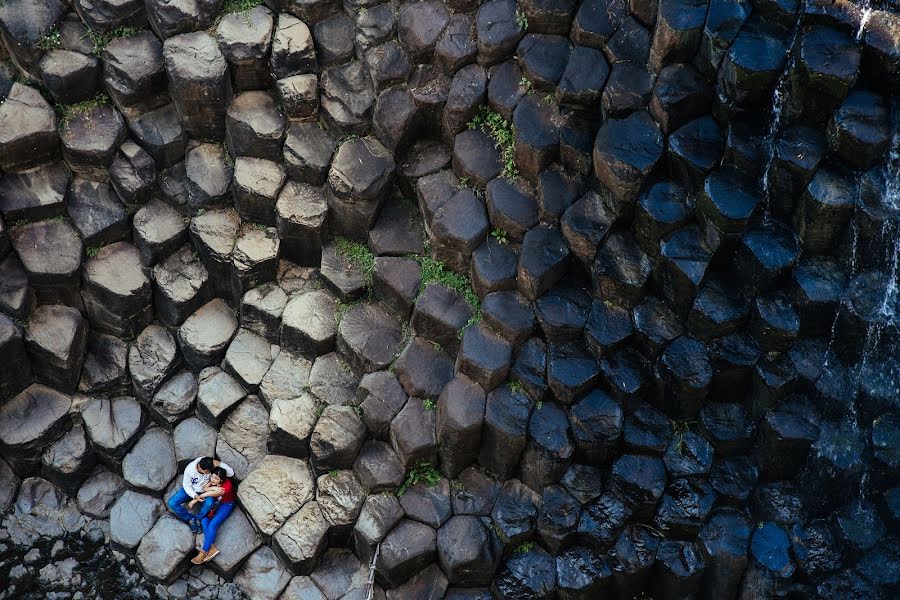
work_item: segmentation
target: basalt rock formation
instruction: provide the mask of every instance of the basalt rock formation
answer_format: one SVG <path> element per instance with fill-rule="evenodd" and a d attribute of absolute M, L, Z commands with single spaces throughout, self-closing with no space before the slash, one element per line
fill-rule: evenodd
<path fill-rule="evenodd" d="M 0 598 L 163 597 L 385 600 L 892 598 L 900 591 L 900 12 L 896 0 L 580 0 L 264 0 L 74 0 L 0 0 Z M 219 532 L 219 557 L 188 571 L 199 538 L 164 508 L 187 461 L 214 454 L 236 470 L 238 507 Z M 129 582 L 129 589 L 92 584 L 105 577 Z"/>

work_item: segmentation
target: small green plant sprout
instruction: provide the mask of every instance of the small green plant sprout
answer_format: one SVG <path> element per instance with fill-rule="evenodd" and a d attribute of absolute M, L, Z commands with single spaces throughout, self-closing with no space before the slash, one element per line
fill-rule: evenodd
<path fill-rule="evenodd" d="M 521 383 L 517 380 L 513 379 L 508 382 L 507 386 L 509 390 L 515 393 L 521 393 L 525 391 Z"/>
<path fill-rule="evenodd" d="M 328 472 L 328 475 L 333 478 L 337 476 L 339 474 L 339 470 L 337 469 L 333 469 Z"/>
<path fill-rule="evenodd" d="M 59 48 L 61 44 L 61 34 L 59 29 L 55 26 L 50 29 L 38 43 L 38 48 L 47 51 L 54 49 Z"/>
<path fill-rule="evenodd" d="M 88 258 L 95 258 L 98 254 L 100 250 L 100 247 L 96 246 L 91 246 L 86 249 L 86 254 Z"/>
<path fill-rule="evenodd" d="M 132 36 L 138 33 L 139 29 L 132 27 L 120 27 L 106 33 L 96 32 L 88 28 L 85 36 L 90 39 L 93 45 L 93 53 L 99 57 L 105 48 L 113 39 Z"/>
<path fill-rule="evenodd" d="M 225 0 L 222 10 L 222 14 L 239 13 L 248 11 L 261 4 L 262 0 Z"/>
<path fill-rule="evenodd" d="M 538 411 L 542 410 L 543 406 L 543 400 L 539 399 L 533 402 L 536 410 Z"/>
<path fill-rule="evenodd" d="M 552 93 L 548 93 L 544 96 L 543 100 L 546 105 L 550 105 L 553 103 L 554 97 Z"/>
<path fill-rule="evenodd" d="M 524 75 L 519 82 L 519 86 L 525 89 L 529 95 L 534 93 L 533 83 L 526 77 Z"/>
<path fill-rule="evenodd" d="M 430 411 L 434 411 L 437 407 L 437 402 L 430 398 L 424 398 L 423 401 L 423 406 L 426 410 Z"/>
<path fill-rule="evenodd" d="M 454 479 L 449 482 L 450 489 L 455 492 L 460 492 L 465 490 L 465 486 L 461 481 Z"/>
<path fill-rule="evenodd" d="M 58 215 L 52 218 L 54 219 L 51 220 L 58 222 L 63 222 L 64 218 L 63 215 Z"/>
<path fill-rule="evenodd" d="M 68 125 L 72 118 L 81 115 L 88 115 L 96 108 L 109 104 L 109 98 L 103 93 L 97 95 L 92 99 L 69 105 L 60 104 L 55 107 L 60 124 L 64 126 Z"/>
<path fill-rule="evenodd" d="M 396 493 L 398 497 L 403 495 L 410 486 L 420 483 L 424 483 L 430 487 L 436 485 L 440 480 L 442 475 L 434 466 L 427 462 L 421 462 L 409 470 L 404 481 Z"/>
<path fill-rule="evenodd" d="M 526 554 L 531 551 L 534 547 L 534 542 L 525 542 L 520 544 L 514 548 L 513 552 L 517 554 Z"/>
<path fill-rule="evenodd" d="M 512 125 L 497 112 L 486 106 L 482 106 L 477 114 L 468 124 L 469 129 L 478 129 L 490 135 L 501 154 L 501 162 L 503 166 L 501 175 L 509 179 L 513 179 L 519 175 L 515 163 L 515 136 Z"/>
<path fill-rule="evenodd" d="M 461 189 L 466 188 L 468 187 L 470 182 L 469 177 L 460 177 L 458 183 L 458 188 Z"/>
<path fill-rule="evenodd" d="M 491 235 L 496 241 L 502 245 L 507 245 L 509 242 L 508 236 L 506 231 L 501 228 L 497 227 L 492 229 Z"/>
<path fill-rule="evenodd" d="M 14 323 L 19 327 L 22 329 L 27 329 L 28 325 L 28 322 L 20 319 L 14 319 Z"/>
<path fill-rule="evenodd" d="M 365 244 L 351 241 L 343 237 L 338 237 L 334 239 L 335 249 L 338 256 L 346 266 L 356 268 L 360 270 L 367 285 L 370 285 L 372 280 L 372 272 L 374 268 L 374 255 Z"/>
<path fill-rule="evenodd" d="M 684 436 L 690 432 L 690 428 L 693 422 L 680 420 L 678 421 L 672 421 L 673 441 L 675 445 L 675 449 L 678 454 L 682 454 L 684 440 Z"/>
<path fill-rule="evenodd" d="M 520 29 L 527 31 L 528 27 L 528 19 L 525 13 L 520 10 L 516 10 L 516 22 Z"/>

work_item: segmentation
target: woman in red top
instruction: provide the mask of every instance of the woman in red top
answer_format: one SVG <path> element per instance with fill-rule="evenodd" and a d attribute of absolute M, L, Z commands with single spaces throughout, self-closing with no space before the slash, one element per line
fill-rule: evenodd
<path fill-rule="evenodd" d="M 200 564 L 213 559 L 219 552 L 214 544 L 218 528 L 231 513 L 235 506 L 236 492 L 234 484 L 229 478 L 224 468 L 218 467 L 211 472 L 210 480 L 204 492 L 200 494 L 190 503 L 191 508 L 196 503 L 202 501 L 203 503 L 199 512 L 203 534 L 203 546 L 197 556 L 192 559 L 192 564 Z"/>

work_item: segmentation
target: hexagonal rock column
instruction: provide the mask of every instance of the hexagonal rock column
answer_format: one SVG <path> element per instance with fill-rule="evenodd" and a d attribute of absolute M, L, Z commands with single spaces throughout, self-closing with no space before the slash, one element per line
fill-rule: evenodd
<path fill-rule="evenodd" d="M 166 585 L 170 584 L 178 578 L 188 565 L 187 557 L 194 550 L 194 536 L 191 532 L 189 526 L 169 514 L 163 514 L 141 541 L 136 554 L 137 564 L 147 579 Z"/>
<path fill-rule="evenodd" d="M 209 365 L 217 363 L 223 359 L 228 345 L 238 328 L 238 322 L 232 309 L 221 298 L 216 298 L 206 304 L 190 316 L 180 327 L 178 333 L 179 346 L 187 364 L 193 371 L 198 372 Z"/>
<path fill-rule="evenodd" d="M 322 248 L 326 234 L 325 227 L 328 208 L 325 195 L 321 188 L 290 180 L 281 192 L 275 207 L 275 218 L 281 245 L 282 256 L 300 266 L 317 266 L 321 265 Z"/>
<path fill-rule="evenodd" d="M 300 74 L 278 80 L 276 84 L 278 93 L 282 108 L 288 117 L 293 120 L 309 121 L 318 115 L 319 106 L 318 79 L 316 75 L 310 74 Z"/>
<path fill-rule="evenodd" d="M 480 446 L 485 407 L 485 392 L 481 387 L 463 375 L 458 375 L 444 387 L 437 401 L 436 433 L 442 469 L 446 477 L 455 478 L 464 469 L 477 460 Z"/>
<path fill-rule="evenodd" d="M 153 268 L 154 289 L 153 293 L 154 303 L 158 318 L 168 327 L 179 327 L 187 317 L 198 309 L 209 299 L 210 289 L 208 272 L 202 262 L 194 254 L 190 245 L 186 245 Z"/>
<path fill-rule="evenodd" d="M 127 242 L 117 242 L 100 250 L 95 258 L 89 259 L 84 268 L 82 296 L 89 319 L 94 328 L 124 339 L 132 339 L 149 323 L 153 316 L 150 282 L 143 269 L 138 249 Z"/>
<path fill-rule="evenodd" d="M 283 150 L 284 166 L 289 176 L 293 179 L 316 186 L 320 186 L 325 182 L 333 154 L 336 147 L 336 140 L 328 133 L 313 123 L 293 123 L 288 130 Z"/>
<path fill-rule="evenodd" d="M 171 434 L 160 428 L 153 428 L 144 434 L 129 453 L 124 457 L 122 465 L 122 473 L 125 480 L 131 488 L 158 496 L 164 492 L 169 483 L 176 475 L 176 464 L 173 440 Z"/>
<path fill-rule="evenodd" d="M 376 578 L 387 587 L 396 587 L 402 583 L 433 560 L 436 554 L 436 534 L 434 530 L 426 525 L 404 518 L 387 536 L 382 543 L 380 552 L 376 564 Z"/>
<path fill-rule="evenodd" d="M 22 475 L 31 474 L 39 466 L 43 449 L 66 429 L 71 421 L 69 411 L 72 403 L 71 398 L 41 384 L 33 384 L 6 403 L 0 406 L 0 443 L 13 468 Z"/>
<path fill-rule="evenodd" d="M 9 226 L 18 221 L 36 221 L 52 218 L 63 214 L 66 193 L 71 180 L 71 174 L 62 160 L 42 165 L 0 178 L 0 211 Z"/>
<path fill-rule="evenodd" d="M 379 142 L 373 138 L 368 137 L 347 141 L 337 150 L 328 175 L 328 185 L 326 189 L 326 196 L 331 215 L 331 228 L 334 233 L 357 239 L 364 240 L 380 209 L 383 196 L 394 174 L 395 164 L 391 153 Z"/>
<path fill-rule="evenodd" d="M 286 173 L 283 166 L 277 162 L 251 157 L 238 157 L 235 161 L 232 185 L 232 192 L 235 208 L 242 220 L 250 221 L 270 226 L 275 226 L 275 205 L 286 179 Z M 277 156 L 281 157 L 281 148 Z"/>
<path fill-rule="evenodd" d="M 79 232 L 86 247 L 98 247 L 128 238 L 128 226 L 126 210 L 117 197 L 112 187 L 105 183 L 76 178 L 69 190 L 66 199 L 66 207 L 69 215 Z"/>
<path fill-rule="evenodd" d="M 191 220 L 190 231 L 191 240 L 202 260 L 208 272 L 209 278 L 214 295 L 221 297 L 230 298 L 232 293 L 230 281 L 231 257 L 235 244 L 240 226 L 240 220 L 235 210 L 217 210 L 198 215 Z"/>
<path fill-rule="evenodd" d="M 134 242 L 140 253 L 143 264 L 148 267 L 155 265 L 158 261 L 170 256 L 187 241 L 187 231 L 188 227 L 182 215 L 167 203 L 154 199 L 148 204 L 144 206 L 134 215 L 132 223 L 134 234 Z"/>
<path fill-rule="evenodd" d="M 223 204 L 228 200 L 228 194 L 233 174 L 233 166 L 224 149 L 219 144 L 206 143 L 193 146 L 186 154 L 184 165 L 184 176 L 183 185 L 187 195 L 187 210 L 193 214 L 213 206 Z"/>
<path fill-rule="evenodd" d="M 165 328 L 153 323 L 141 332 L 129 349 L 128 356 L 128 365 L 136 397 L 144 402 L 149 402 L 160 386 L 175 370 L 180 362 L 177 346 L 171 334 Z"/>
<path fill-rule="evenodd" d="M 126 489 L 117 499 L 110 512 L 110 542 L 113 547 L 120 551 L 133 554 L 143 538 L 152 528 L 156 522 L 166 511 L 164 504 L 158 499 Z"/>
<path fill-rule="evenodd" d="M 38 65 L 41 71 L 41 79 L 57 104 L 72 104 L 88 100 L 95 97 L 101 69 L 101 64 L 98 58 L 93 56 L 87 56 L 78 52 L 62 49 L 54 49 L 45 53 Z"/>
<path fill-rule="evenodd" d="M 159 108 L 128 119 L 128 125 L 132 134 L 141 145 L 149 153 L 160 168 L 169 167 L 179 162 L 184 156 L 187 140 L 178 112 L 174 104 L 170 103 Z"/>
<path fill-rule="evenodd" d="M 173 426 L 186 417 L 192 409 L 198 390 L 197 378 L 191 372 L 181 372 L 168 380 L 162 385 L 154 396 L 148 407 L 154 420 L 163 425 Z"/>
<path fill-rule="evenodd" d="M 274 455 L 268 455 L 248 475 L 238 488 L 238 497 L 245 511 L 256 529 L 265 536 L 273 535 L 299 508 L 313 497 L 314 480 L 306 462 L 298 459 Z"/>
<path fill-rule="evenodd" d="M 14 253 L 10 253 L 7 257 L 0 262 L 0 302 L 0 310 L 6 312 L 9 317 L 21 320 L 27 319 L 36 302 L 34 290 L 29 283 L 27 275 L 17 257 Z"/>
<path fill-rule="evenodd" d="M 476 585 L 488 585 L 493 577 L 498 558 L 494 549 L 491 534 L 479 518 L 471 515 L 458 515 L 453 517 L 439 529 L 436 537 L 438 559 L 450 583 L 469 586 Z"/>
<path fill-rule="evenodd" d="M 400 323 L 379 304 L 363 304 L 352 308 L 343 315 L 338 328 L 337 349 L 344 357 L 358 375 L 385 369 L 400 352 L 404 337 Z"/>
<path fill-rule="evenodd" d="M 332 405 L 325 408 L 317 423 L 310 439 L 310 450 L 312 463 L 315 470 L 318 474 L 326 473 L 335 469 L 347 469 L 351 467 L 365 439 L 366 430 L 363 422 L 350 406 L 336 406 Z"/>
<path fill-rule="evenodd" d="M 235 95 L 226 112 L 226 139 L 231 156 L 248 156 L 278 161 L 281 157 L 283 141 L 286 129 L 285 119 L 281 114 L 275 101 L 271 94 L 261 91 L 251 91 Z"/>
<path fill-rule="evenodd" d="M 14 83 L 0 107 L 0 167 L 4 170 L 21 170 L 47 161 L 58 155 L 59 145 L 59 138 L 56 132 L 57 122 L 55 114 L 50 106 L 40 93 L 35 89 L 19 83 Z"/>
<path fill-rule="evenodd" d="M 225 114 L 231 99 L 231 83 L 225 59 L 213 37 L 203 31 L 175 36 L 164 41 L 164 54 L 170 89 L 185 131 L 191 137 L 203 139 L 222 139 L 225 133 Z"/>
<path fill-rule="evenodd" d="M 216 455 L 220 456 L 222 460 L 234 467 L 236 479 L 244 479 L 252 468 L 265 456 L 267 451 L 268 417 L 267 411 L 260 401 L 254 396 L 249 396 L 238 405 L 227 417 L 219 433 L 216 444 Z"/>
<path fill-rule="evenodd" d="M 121 467 L 121 459 L 128 451 L 136 440 L 136 436 L 144 422 L 141 406 L 133 397 L 121 397 L 112 399 L 95 398 L 85 403 L 81 410 L 82 417 L 93 448 L 101 462 L 118 471 Z"/>
<path fill-rule="evenodd" d="M 272 13 L 266 6 L 258 6 L 250 10 L 224 15 L 216 28 L 216 37 L 222 52 L 229 64 L 232 79 L 236 91 L 271 88 L 272 80 L 267 59 L 271 48 L 274 23 Z"/>
<path fill-rule="evenodd" d="M 241 329 L 231 342 L 226 353 L 222 366 L 224 370 L 233 376 L 248 390 L 252 392 L 256 390 L 277 354 L 279 350 L 277 346 L 273 346 L 264 338 L 246 329 Z"/>
<path fill-rule="evenodd" d="M 93 106 L 85 111 L 73 115 L 65 122 L 61 124 L 59 132 L 63 158 L 74 172 L 91 179 L 104 180 L 108 175 L 107 170 L 119 145 L 125 140 L 126 135 L 125 122 L 121 114 L 112 105 Z"/>
<path fill-rule="evenodd" d="M 658 126 L 646 111 L 642 111 L 620 120 L 611 120 L 605 123 L 598 133 L 595 143 L 593 156 L 595 173 L 599 180 L 607 187 L 618 202 L 630 202 L 634 200 L 644 179 L 649 173 L 662 155 L 663 147 L 663 137 Z"/>
<path fill-rule="evenodd" d="M 271 63 L 271 70 L 277 80 L 294 75 L 314 72 L 317 66 L 316 61 L 316 53 L 311 32 L 309 28 L 305 22 L 288 13 L 281 13 L 278 17 L 272 44 Z"/>
<path fill-rule="evenodd" d="M 77 309 L 61 305 L 42 305 L 35 309 L 29 320 L 24 339 L 26 348 L 30 357 L 32 370 L 35 380 L 67 392 L 74 391 L 78 382 L 84 357 L 87 339 L 87 324 Z"/>
<path fill-rule="evenodd" d="M 77 307 L 82 305 L 80 290 L 80 270 L 83 252 L 83 245 L 76 231 L 68 221 L 56 219 L 18 226 L 10 232 L 10 241 L 20 260 L 35 294 L 38 303 L 45 304 L 59 303 Z"/>
<path fill-rule="evenodd" d="M 276 551 L 283 557 L 287 566 L 295 575 L 307 575 L 312 572 L 327 547 L 329 524 L 324 517 L 317 502 L 313 501 L 307 503 L 285 523 L 273 537 Z"/>
<path fill-rule="evenodd" d="M 103 81 L 113 103 L 128 116 L 135 116 L 164 105 L 168 100 L 162 45 L 158 38 L 148 31 L 141 31 L 135 35 L 116 37 L 107 44 L 102 53 L 104 76 Z"/>
<path fill-rule="evenodd" d="M 334 296 L 322 289 L 297 295 L 289 301 L 282 315 L 281 340 L 284 349 L 311 359 L 329 352 L 333 349 L 337 327 L 335 316 L 338 302 Z"/>
<path fill-rule="evenodd" d="M 77 491 L 77 503 L 80 510 L 86 515 L 96 518 L 108 518 L 110 514 L 110 509 L 117 496 L 124 492 L 125 484 L 121 477 L 100 467 L 90 477 Z"/>
<path fill-rule="evenodd" d="M 276 600 L 287 585 L 291 578 L 290 574 L 270 547 L 261 547 L 248 558 L 234 578 L 234 582 L 252 598 L 262 600 Z"/>
<path fill-rule="evenodd" d="M 30 362 L 23 339 L 23 331 L 12 319 L 4 314 L 0 314 L 0 356 L 4 356 L 7 372 L 0 381 L 0 398 L 11 398 L 31 384 L 33 380 Z"/>
<path fill-rule="evenodd" d="M 197 414 L 199 418 L 212 427 L 219 428 L 230 410 L 247 395 L 246 390 L 233 378 L 217 366 L 204 368 L 200 373 L 198 381 Z"/>
<path fill-rule="evenodd" d="M 150 26 L 159 38 L 164 40 L 176 35 L 192 31 L 202 31 L 210 28 L 221 9 L 221 2 L 202 2 L 194 0 L 184 3 L 172 4 L 159 0 L 147 0 L 146 7 Z"/>

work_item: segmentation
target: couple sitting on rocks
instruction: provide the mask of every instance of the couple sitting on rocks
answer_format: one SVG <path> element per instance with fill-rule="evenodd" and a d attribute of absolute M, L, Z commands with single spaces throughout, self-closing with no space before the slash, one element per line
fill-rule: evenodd
<path fill-rule="evenodd" d="M 168 500 L 168 506 L 177 517 L 190 525 L 191 531 L 195 533 L 203 532 L 203 545 L 197 556 L 190 561 L 194 564 L 201 564 L 211 560 L 220 553 L 214 544 L 218 527 L 226 520 L 234 508 L 236 496 L 236 487 L 230 478 L 234 476 L 234 470 L 225 463 L 210 457 L 199 457 L 190 463 L 185 470 L 181 488 Z M 191 511 L 199 504 L 201 508 L 195 513 Z"/>

